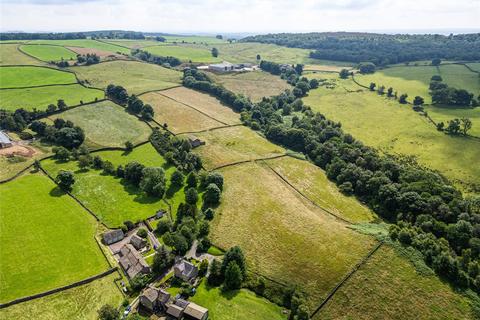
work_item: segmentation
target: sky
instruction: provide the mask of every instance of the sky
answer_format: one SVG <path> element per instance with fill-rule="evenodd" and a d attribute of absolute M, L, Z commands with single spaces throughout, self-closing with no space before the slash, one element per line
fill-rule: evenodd
<path fill-rule="evenodd" d="M 334 31 L 429 32 L 439 31 L 439 33 L 480 32 L 480 0 L 228 0 L 224 1 L 220 0 L 0 0 L 0 31 L 56 32 L 103 30 L 130 30 L 148 32 L 187 33 L 252 33 Z"/>

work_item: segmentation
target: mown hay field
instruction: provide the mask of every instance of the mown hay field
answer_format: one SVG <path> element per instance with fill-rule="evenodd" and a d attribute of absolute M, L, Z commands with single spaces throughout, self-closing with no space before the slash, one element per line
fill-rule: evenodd
<path fill-rule="evenodd" d="M 219 100 L 207 94 L 201 93 L 197 91 L 183 87 L 178 87 L 159 92 L 159 94 L 163 95 L 183 104 L 195 109 L 218 121 L 229 125 L 241 123 L 239 114 L 235 113 L 231 108 L 221 104 Z"/>
<path fill-rule="evenodd" d="M 447 319 L 474 319 L 469 300 L 460 294 L 456 293 L 445 283 L 433 274 L 427 276 L 418 273 L 410 261 L 398 255 L 392 247 L 384 245 L 337 291 L 333 297 L 312 320 L 355 319 L 363 320 L 378 319 L 428 319 L 432 320 Z"/>
<path fill-rule="evenodd" d="M 117 272 L 85 285 L 64 291 L 48 296 L 19 304 L 0 310 L 0 319 L 31 320 L 33 315 L 36 320 L 68 319 L 75 320 L 94 320 L 98 319 L 98 315 L 97 310 L 101 308 L 104 304 L 110 304 L 116 306 L 122 304 L 123 296 L 117 286 L 115 285 L 114 280 L 118 276 Z"/>
<path fill-rule="evenodd" d="M 154 110 L 154 119 L 161 124 L 167 123 L 169 131 L 176 133 L 199 131 L 213 128 L 223 126 L 223 124 L 203 114 L 195 109 L 156 92 L 152 92 L 140 96 L 143 102 L 151 105 Z"/>
<path fill-rule="evenodd" d="M 368 236 L 357 233 L 330 215 L 314 206 L 299 195 L 264 165 L 255 163 L 249 163 L 220 169 L 220 172 L 224 175 L 225 185 L 221 203 L 211 224 L 211 239 L 216 246 L 224 249 L 238 244 L 244 252 L 250 269 L 263 275 L 289 285 L 297 285 L 307 293 L 310 307 L 317 306 L 327 294 L 374 245 L 376 240 Z"/>
<path fill-rule="evenodd" d="M 135 222 L 144 219 L 153 215 L 161 208 L 168 209 L 167 204 L 161 199 L 147 195 L 138 188 L 126 182 L 122 179 L 112 176 L 103 174 L 101 170 L 90 169 L 86 170 L 81 170 L 78 166 L 78 161 L 60 162 L 52 159 L 42 161 L 42 165 L 49 174 L 55 177 L 60 170 L 66 170 L 74 172 L 76 181 L 73 187 L 72 193 L 85 205 L 97 215 L 99 219 L 105 223 L 109 228 L 118 227 L 128 220 Z M 147 166 L 164 167 L 167 171 L 168 178 L 174 170 L 168 166 L 165 161 L 149 143 L 136 148 L 131 153 L 126 153 L 122 151 L 105 151 L 94 153 L 103 159 L 111 161 L 115 166 L 127 164 L 129 162 L 136 161 Z"/>
<path fill-rule="evenodd" d="M 77 54 L 69 49 L 60 46 L 46 45 L 32 45 L 26 44 L 19 47 L 20 50 L 34 57 L 43 61 L 50 62 L 50 61 L 71 60 L 76 59 Z"/>
<path fill-rule="evenodd" d="M 209 48 L 195 47 L 190 46 L 186 45 L 159 45 L 157 46 L 152 46 L 146 47 L 142 50 L 144 50 L 158 56 L 172 56 L 186 62 L 203 63 L 221 62 L 221 58 L 217 57 L 213 57 Z"/>
<path fill-rule="evenodd" d="M 38 293 L 75 282 L 102 272 L 108 269 L 108 264 L 94 239 L 97 224 L 93 217 L 89 214 L 44 175 L 38 174 L 28 174 L 0 186 L 0 222 L 2 250 L 0 250 L 0 277 L 1 281 L 0 292 L 0 301 L 3 302 Z"/>
<path fill-rule="evenodd" d="M 29 41 L 29 43 L 36 44 L 46 44 L 62 46 L 69 47 L 79 47 L 96 49 L 105 51 L 109 51 L 113 53 L 119 52 L 125 54 L 130 54 L 130 49 L 124 47 L 101 41 L 88 39 L 75 39 L 71 40 L 37 40 Z"/>
<path fill-rule="evenodd" d="M 10 44 L 6 44 L 2 41 L 0 44 L 0 65 L 42 65 L 43 63 L 29 56 L 22 52 L 18 48 L 19 44 L 15 43 Z"/>
<path fill-rule="evenodd" d="M 52 121 L 57 118 L 61 118 L 65 120 L 69 120 L 84 130 L 86 137 L 85 143 L 92 148 L 104 147 L 108 146 L 115 147 L 125 147 L 125 142 L 129 141 L 135 144 L 148 140 L 151 130 L 145 123 L 134 116 L 126 112 L 124 108 L 109 101 L 105 101 L 78 107 L 49 117 Z"/>
<path fill-rule="evenodd" d="M 349 197 L 342 194 L 334 183 L 329 181 L 324 171 L 308 161 L 298 159 L 291 157 L 284 157 L 265 161 L 269 166 L 284 178 L 297 189 L 318 205 L 328 210 L 352 223 L 368 222 L 374 220 L 376 216 L 368 207 L 362 204 L 354 197 Z"/>
<path fill-rule="evenodd" d="M 278 156 L 285 154 L 285 149 L 270 142 L 245 126 L 236 126 L 232 127 L 218 129 L 195 134 L 196 137 L 205 142 L 205 145 L 195 148 L 194 152 L 200 155 L 204 166 L 208 169 L 212 169 L 221 166 L 241 161 L 247 161 L 269 157 Z"/>
<path fill-rule="evenodd" d="M 181 81 L 181 73 L 177 71 L 150 64 L 133 61 L 111 61 L 88 66 L 71 67 L 70 70 L 74 71 L 80 79 L 84 81 L 90 86 L 104 89 L 110 84 L 120 85 L 127 89 L 129 94 L 139 94 L 147 91 L 160 90 L 180 85 Z"/>
<path fill-rule="evenodd" d="M 263 97 L 267 97 L 277 95 L 288 89 L 293 88 L 287 82 L 278 77 L 262 71 L 255 71 L 253 72 L 234 73 L 224 74 L 217 75 L 212 73 L 208 75 L 213 78 L 215 82 L 222 84 L 226 88 L 238 94 L 242 94 L 248 97 L 253 101 L 256 102 L 260 101 Z"/>
<path fill-rule="evenodd" d="M 323 87 L 310 91 L 308 97 L 304 98 L 304 102 L 314 110 L 322 113 L 329 119 L 341 122 L 344 130 L 366 144 L 379 149 L 386 153 L 412 156 L 421 164 L 439 171 L 463 189 L 469 191 L 480 184 L 480 167 L 470 165 L 480 158 L 480 141 L 459 136 L 450 136 L 436 130 L 435 126 L 428 121 L 428 119 L 412 111 L 411 106 L 402 105 L 397 102 L 367 91 L 349 93 L 337 86 L 334 90 Z"/>
<path fill-rule="evenodd" d="M 190 300 L 208 309 L 209 313 L 209 319 L 214 320 L 242 320 L 261 319 L 276 320 L 287 319 L 286 315 L 282 313 L 282 308 L 263 298 L 256 295 L 252 292 L 244 289 L 232 292 L 222 292 L 221 288 L 217 287 L 209 287 L 204 279 L 199 285 L 195 294 Z"/>
<path fill-rule="evenodd" d="M 12 89 L 0 90 L 0 100 L 2 103 L 2 108 L 12 111 L 16 110 L 18 108 L 23 108 L 27 110 L 33 110 L 33 108 L 41 109 L 45 110 L 49 104 L 57 104 L 58 99 L 62 99 L 68 106 L 79 105 L 81 102 L 86 103 L 105 98 L 102 90 L 87 88 L 79 84 L 74 84 L 72 85 L 60 85 L 18 89 Z"/>
<path fill-rule="evenodd" d="M 0 67 L 0 88 L 5 89 L 19 87 L 39 86 L 44 85 L 67 84 L 77 83 L 74 73 L 64 72 L 50 68 L 29 66 L 19 67 L 12 66 L 8 67 Z"/>

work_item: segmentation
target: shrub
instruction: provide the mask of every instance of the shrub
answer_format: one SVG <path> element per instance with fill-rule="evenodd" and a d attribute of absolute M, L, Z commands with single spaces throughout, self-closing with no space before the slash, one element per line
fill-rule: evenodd
<path fill-rule="evenodd" d="M 148 237 L 148 233 L 147 230 L 143 229 L 145 228 L 140 228 L 137 232 L 136 234 L 140 237 L 146 239 Z"/>

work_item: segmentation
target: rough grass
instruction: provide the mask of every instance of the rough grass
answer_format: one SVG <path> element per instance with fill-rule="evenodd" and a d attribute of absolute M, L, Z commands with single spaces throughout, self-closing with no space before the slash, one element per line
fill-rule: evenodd
<path fill-rule="evenodd" d="M 470 92 L 477 96 L 480 94 L 480 77 L 478 73 L 471 72 L 469 69 L 462 65 L 441 65 L 439 69 L 439 73 L 442 77 L 444 82 L 451 86 L 457 88 L 465 89 Z"/>
<path fill-rule="evenodd" d="M 456 118 L 469 118 L 472 122 L 472 127 L 468 134 L 480 137 L 480 107 L 472 108 L 460 108 L 446 107 L 426 106 L 425 109 L 428 113 L 431 118 L 436 122 L 441 122 L 443 121 L 446 125 L 449 120 Z"/>
<path fill-rule="evenodd" d="M 160 90 L 180 85 L 181 79 L 181 73 L 177 71 L 150 64 L 131 61 L 112 61 L 88 66 L 72 67 L 71 70 L 77 73 L 79 78 L 86 81 L 88 85 L 104 89 L 111 83 L 125 87 L 129 94 L 139 94 L 147 91 Z"/>
<path fill-rule="evenodd" d="M 95 101 L 95 99 L 100 99 L 104 98 L 104 92 L 97 89 L 86 88 L 78 84 L 64 86 L 60 85 L 44 87 L 0 90 L 0 101 L 2 101 L 2 108 L 12 111 L 16 110 L 18 108 L 23 108 L 27 110 L 32 110 L 35 108 L 45 110 L 49 104 L 57 104 L 58 99 L 63 99 L 67 105 L 71 106 L 80 104 L 81 100 L 85 103 Z"/>
<path fill-rule="evenodd" d="M 470 165 L 480 158 L 480 142 L 460 136 L 450 136 L 436 130 L 434 126 L 425 118 L 412 111 L 410 106 L 401 104 L 367 91 L 352 93 L 348 93 L 338 87 L 334 89 L 327 89 L 323 87 L 309 92 L 309 96 L 304 99 L 305 103 L 334 121 L 340 121 L 344 130 L 366 144 L 377 148 L 388 153 L 405 155 L 414 157 L 419 163 L 439 171 L 461 187 L 468 190 L 472 184 L 480 184 L 480 167 Z"/>
<path fill-rule="evenodd" d="M 156 92 L 152 92 L 141 96 L 142 101 L 151 105 L 155 111 L 154 118 L 159 124 L 168 123 L 168 129 L 175 133 L 198 131 L 223 126 L 223 124 L 206 116 L 198 111 L 183 104 Z"/>
<path fill-rule="evenodd" d="M 0 65 L 41 65 L 41 62 L 27 55 L 20 51 L 17 47 L 19 46 L 17 43 L 7 44 L 6 45 L 3 41 L 0 45 Z"/>
<path fill-rule="evenodd" d="M 109 227 L 120 227 L 126 220 L 137 221 L 152 216 L 161 208 L 167 209 L 166 203 L 158 198 L 149 196 L 144 193 L 138 188 L 127 183 L 121 179 L 111 176 L 102 174 L 100 170 L 91 169 L 82 171 L 78 167 L 78 162 L 72 161 L 65 163 L 58 162 L 54 160 L 44 160 L 41 165 L 53 176 L 56 176 L 59 170 L 68 170 L 74 172 L 76 181 L 73 188 L 72 193 L 86 205 L 91 210 Z M 92 155 L 99 155 L 102 159 L 111 161 L 115 166 L 124 165 L 132 161 L 136 161 L 147 166 L 155 166 L 168 168 L 164 160 L 149 143 L 134 149 L 131 153 L 125 153 L 121 151 L 107 151 L 95 153 Z M 167 172 L 167 176 L 171 175 L 172 168 Z"/>
<path fill-rule="evenodd" d="M 290 157 L 283 157 L 278 159 L 268 160 L 267 163 L 277 172 L 281 175 L 311 200 L 323 208 L 333 212 L 338 215 L 351 222 L 356 223 L 372 221 L 377 216 L 364 205 L 357 201 L 355 197 L 348 197 L 344 195 L 339 191 L 337 186 L 327 178 L 325 172 L 310 162 Z"/>
<path fill-rule="evenodd" d="M 134 116 L 126 112 L 124 108 L 115 104 L 110 101 L 105 101 L 75 108 L 50 117 L 51 120 L 58 118 L 71 121 L 76 125 L 80 126 L 85 132 L 86 136 L 86 144 L 90 147 L 103 147 L 107 146 L 118 147 L 124 147 L 127 140 L 135 144 L 141 142 L 146 141 L 151 133 L 150 128 L 143 122 Z"/>
<path fill-rule="evenodd" d="M 209 95 L 190 89 L 183 87 L 179 87 L 159 92 L 159 93 L 198 110 L 218 121 L 227 124 L 240 124 L 240 115 L 236 113 L 228 107 L 223 105 L 215 98 Z"/>
<path fill-rule="evenodd" d="M 52 182 L 46 177 L 39 173 L 26 175 L 5 184 L 0 185 L 0 222 L 2 250 L 0 250 L 0 283 L 0 301 L 4 302 L 25 296 L 38 293 L 75 282 L 104 271 L 109 267 L 94 239 L 96 224 L 95 220 L 71 198 L 65 194 Z"/>
<path fill-rule="evenodd" d="M 37 86 L 44 85 L 77 83 L 76 79 L 74 74 L 48 68 L 38 67 L 4 67 L 0 68 L 0 88 L 2 89 L 18 87 Z"/>
<path fill-rule="evenodd" d="M 245 126 L 234 126 L 236 127 L 223 128 L 195 134 L 195 136 L 205 142 L 205 145 L 195 148 L 194 152 L 200 155 L 204 166 L 208 169 L 212 169 L 216 167 L 240 161 L 252 160 L 284 154 L 286 150 L 270 142 Z"/>
<path fill-rule="evenodd" d="M 5 309 L 0 310 L 0 318 L 5 319 L 30 320 L 30 319 L 43 320 L 61 319 L 82 320 L 94 320 L 98 319 L 98 315 L 97 311 L 105 304 L 109 304 L 115 306 L 119 306 L 123 300 L 123 296 L 114 282 L 115 277 L 118 277 L 117 272 L 103 278 L 82 286 L 64 291 L 53 295 L 12 306 Z"/>
<path fill-rule="evenodd" d="M 126 48 L 109 43 L 107 43 L 95 40 L 87 39 L 76 39 L 72 40 L 33 40 L 28 43 L 43 44 L 47 44 L 70 47 L 71 46 L 75 46 L 79 47 L 97 49 L 107 51 L 114 53 L 121 52 L 119 53 L 130 54 L 130 49 Z"/>
<path fill-rule="evenodd" d="M 29 45 L 27 44 L 20 46 L 20 49 L 26 53 L 39 59 L 48 62 L 52 61 L 69 60 L 76 59 L 77 54 L 69 49 L 60 46 L 44 45 Z"/>
<path fill-rule="evenodd" d="M 211 238 L 214 244 L 222 248 L 228 248 L 238 244 L 245 253 L 249 268 L 266 276 L 290 285 L 298 285 L 309 294 L 308 301 L 311 307 L 317 305 L 326 295 L 368 251 L 374 244 L 373 238 L 356 233 L 334 218 L 317 208 L 301 197 L 265 166 L 251 163 L 220 169 L 225 178 L 225 186 L 220 206 L 216 211 L 216 215 L 211 225 Z"/>
<path fill-rule="evenodd" d="M 313 319 L 360 319 L 429 319 L 433 320 L 448 319 L 473 319 L 468 299 L 458 294 L 454 293 L 448 285 L 439 280 L 437 276 L 423 276 L 417 273 L 411 262 L 397 255 L 392 247 L 384 246 L 370 258 L 368 262 L 364 265 L 353 275 Z"/>
<path fill-rule="evenodd" d="M 213 57 L 209 48 L 193 47 L 189 46 L 177 45 L 160 45 L 154 46 L 145 47 L 144 50 L 158 56 L 172 56 L 177 58 L 183 61 L 202 62 L 220 62 L 222 58 L 218 57 L 217 58 Z"/>
<path fill-rule="evenodd" d="M 235 73 L 215 75 L 217 74 L 209 74 L 215 81 L 221 84 L 228 89 L 238 94 L 243 94 L 256 102 L 261 100 L 263 97 L 267 97 L 277 95 L 288 89 L 292 88 L 287 82 L 278 77 L 262 71 L 256 71 L 252 72 Z"/>
<path fill-rule="evenodd" d="M 308 57 L 311 50 L 295 48 L 290 48 L 279 46 L 272 44 L 250 43 L 234 43 L 232 44 L 222 44 L 216 45 L 219 51 L 219 58 L 222 60 L 226 60 L 230 62 L 244 62 L 259 63 L 256 58 L 259 53 L 262 60 L 273 61 L 279 63 L 316 63 Z"/>
<path fill-rule="evenodd" d="M 204 279 L 198 287 L 195 295 L 190 300 L 208 309 L 209 311 L 209 319 L 214 320 L 240 320 L 263 319 L 275 320 L 278 319 L 287 319 L 286 315 L 282 313 L 282 308 L 270 302 L 264 298 L 256 296 L 253 292 L 244 289 L 232 292 L 223 293 L 219 287 L 209 287 Z"/>
<path fill-rule="evenodd" d="M 467 63 L 468 66 L 474 70 L 478 72 L 480 72 L 480 63 Z"/>
<path fill-rule="evenodd" d="M 119 39 L 107 39 L 109 40 L 104 40 L 102 41 L 110 43 L 118 46 L 122 46 L 134 49 L 137 48 L 141 48 L 149 46 L 161 45 L 165 43 L 163 43 L 155 40 L 139 40 Z"/>

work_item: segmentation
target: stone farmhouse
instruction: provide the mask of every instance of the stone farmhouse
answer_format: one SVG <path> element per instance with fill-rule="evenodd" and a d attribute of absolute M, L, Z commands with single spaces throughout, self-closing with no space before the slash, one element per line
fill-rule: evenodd
<path fill-rule="evenodd" d="M 136 250 L 140 250 L 146 246 L 147 245 L 147 241 L 136 234 L 134 234 L 130 239 L 130 245 L 131 243 Z"/>
<path fill-rule="evenodd" d="M 119 241 L 123 239 L 124 238 L 124 234 L 122 230 L 120 229 L 116 229 L 114 230 L 108 231 L 103 234 L 103 242 L 107 245 L 109 245 Z"/>
<path fill-rule="evenodd" d="M 170 294 L 166 292 L 161 289 L 153 287 L 154 286 L 148 286 L 144 291 L 140 297 L 140 303 L 143 307 L 152 312 L 163 311 L 167 310 L 167 304 L 170 298 Z"/>
<path fill-rule="evenodd" d="M 208 309 L 200 306 L 192 302 L 182 299 L 176 299 L 173 303 L 169 304 L 166 312 L 169 317 L 176 319 L 200 320 L 204 320 L 208 319 Z"/>
<path fill-rule="evenodd" d="M 119 262 L 121 266 L 124 270 L 130 279 L 131 279 L 140 274 L 147 274 L 151 272 L 151 270 L 149 266 L 146 262 L 141 254 L 130 244 L 126 244 L 120 249 L 119 256 Z"/>
<path fill-rule="evenodd" d="M 188 282 L 192 281 L 198 274 L 198 269 L 195 265 L 185 260 L 183 260 L 174 266 L 174 274 L 176 277 Z"/>

